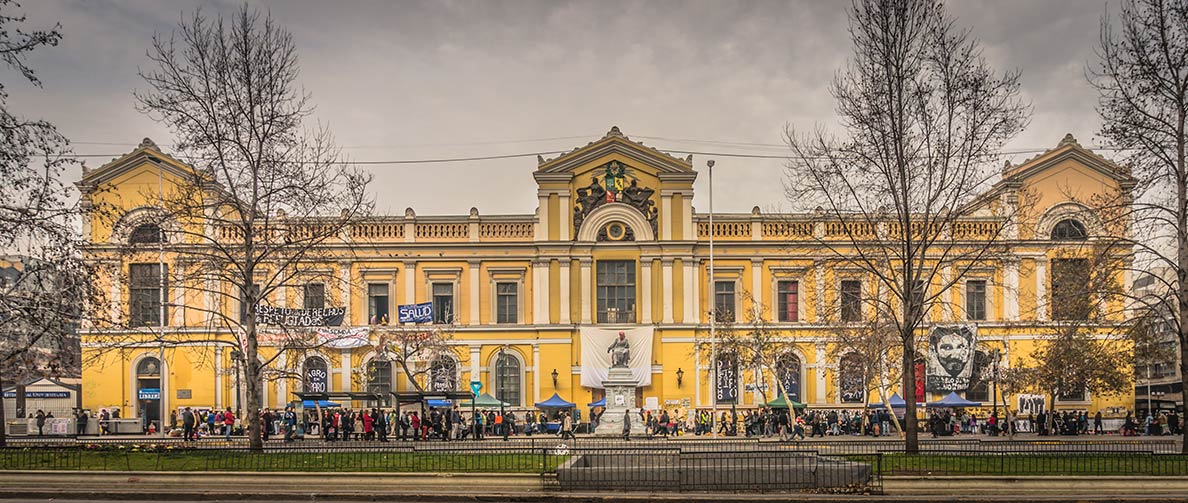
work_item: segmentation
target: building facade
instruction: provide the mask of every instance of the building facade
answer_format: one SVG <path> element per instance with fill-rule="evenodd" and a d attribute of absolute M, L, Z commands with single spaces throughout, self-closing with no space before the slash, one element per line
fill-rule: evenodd
<path fill-rule="evenodd" d="M 428 302 L 451 323 L 450 354 L 417 364 L 434 367 L 432 387 L 466 390 L 473 380 L 515 408 L 528 408 L 554 393 L 581 406 L 604 397 L 599 387 L 608 342 L 622 331 L 632 340 L 631 366 L 642 383 L 636 402 L 662 408 L 754 407 L 774 398 L 781 387 L 794 400 L 822 408 L 862 407 L 879 396 L 849 370 L 837 346 L 835 331 L 861 317 L 861 297 L 879 294 L 872 280 L 828 259 L 826 244 L 840 242 L 847 228 L 813 214 L 715 214 L 713 219 L 692 207 L 695 171 L 692 159 L 675 157 L 633 141 L 614 127 L 604 137 L 550 160 L 540 159 L 534 175 L 539 205 L 534 214 L 429 216 L 407 209 L 402 216 L 378 216 L 351 227 L 335 245 L 350 249 L 335 259 L 312 265 L 340 281 L 287 287 L 267 299 L 272 307 L 345 307 L 343 330 L 359 335 L 357 344 L 271 359 L 280 376 L 266 383 L 264 407 L 277 407 L 294 399 L 293 391 L 409 390 L 412 386 L 401 372 L 377 357 L 376 342 L 396 324 L 398 306 Z M 87 170 L 80 183 L 86 205 L 106 204 L 119 208 L 115 215 L 87 219 L 84 229 L 111 295 L 111 317 L 162 325 L 168 333 L 193 335 L 191 343 L 160 345 L 147 329 L 143 344 L 113 348 L 94 337 L 84 339 L 83 406 L 90 409 L 120 407 L 125 418 L 151 414 L 163 399 L 165 409 L 238 407 L 242 399 L 232 334 L 214 329 L 202 310 L 216 308 L 212 296 L 152 277 L 158 254 L 136 257 L 114 253 L 119 245 L 148 231 L 136 226 L 136 215 L 152 208 L 157 187 L 169 188 L 188 167 L 146 140 L 139 148 L 97 169 Z M 1115 192 L 1132 182 L 1125 170 L 1083 148 L 1070 135 L 1054 148 L 1018 166 L 1007 165 L 978 212 L 953 231 L 972 241 L 1000 235 L 1011 252 L 988 259 L 940 295 L 928 312 L 929 323 L 976 326 L 978 355 L 997 354 L 1001 366 L 1028 356 L 1055 322 L 1049 303 L 1053 267 L 1063 249 L 1078 244 L 1103 225 L 1074 200 Z M 725 323 L 758 317 L 792 344 L 778 365 L 779 372 L 722 366 L 732 372 L 712 381 L 709 354 L 698 347 L 709 335 L 709 315 L 715 310 Z M 1133 406 L 1134 396 L 1090 396 L 1084 393 L 1059 398 L 1057 407 L 1123 414 Z M 993 400 L 991 383 L 974 377 L 964 396 L 986 402 Z M 163 298 L 170 304 L 163 321 L 153 316 L 137 298 Z M 1036 194 L 1027 210 L 1016 211 L 1022 194 Z M 261 353 L 268 358 L 285 349 L 264 342 Z M 714 274 L 710 276 L 710 236 L 714 239 Z M 166 243 L 160 256 L 174 261 Z M 904 393 L 891 381 L 886 391 Z"/>

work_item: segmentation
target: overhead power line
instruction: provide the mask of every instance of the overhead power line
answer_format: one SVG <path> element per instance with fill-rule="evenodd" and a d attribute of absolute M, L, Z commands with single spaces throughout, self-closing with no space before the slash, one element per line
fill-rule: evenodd
<path fill-rule="evenodd" d="M 395 165 L 469 162 L 508 159 L 563 154 L 573 150 L 550 150 L 519 153 L 461 157 L 409 159 L 369 160 L 347 160 L 340 163 L 348 165 Z M 670 154 L 708 156 L 724 158 L 779 159 L 807 159 L 818 160 L 823 159 L 789 155 L 734 152 L 723 152 L 658 148 L 660 151 Z M 998 155 L 1033 154 L 1047 152 L 1049 148 L 1033 148 L 1031 149 L 1020 149 L 1002 152 Z M 75 154 L 74 157 L 85 158 L 117 158 L 125 154 Z M 188 162 L 210 160 L 184 156 L 177 156 Z M 1103 147 L 1089 147 L 1094 150 L 1122 150 L 1122 149 Z"/>

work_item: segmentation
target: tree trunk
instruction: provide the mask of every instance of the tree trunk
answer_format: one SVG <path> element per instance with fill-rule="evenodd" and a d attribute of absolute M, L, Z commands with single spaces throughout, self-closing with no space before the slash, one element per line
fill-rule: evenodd
<path fill-rule="evenodd" d="M 1185 162 L 1186 152 L 1184 124 L 1188 121 L 1181 106 L 1178 118 L 1176 171 L 1177 179 L 1176 223 L 1177 247 L 1176 287 L 1178 291 L 1174 293 L 1178 302 L 1178 322 L 1173 325 L 1177 327 L 1180 350 L 1180 369 L 1182 390 L 1188 390 L 1188 328 L 1188 266 L 1188 167 Z M 1188 421 L 1188 399 L 1183 399 L 1181 407 L 1181 424 Z M 1188 428 L 1183 428 L 1184 436 L 1182 446 L 1182 454 L 1188 454 Z"/>
<path fill-rule="evenodd" d="M 3 395 L 3 387 L 2 368 L 0 368 L 0 448 L 7 447 L 6 424 L 6 420 L 3 403 L 4 400 Z"/>
<path fill-rule="evenodd" d="M 903 387 L 905 394 L 905 407 L 904 432 L 905 452 L 912 454 L 918 453 L 919 449 L 918 430 L 918 422 L 916 415 L 915 375 L 916 371 L 915 367 L 914 338 L 909 330 L 903 342 Z"/>
<path fill-rule="evenodd" d="M 245 336 L 246 348 L 245 363 L 247 387 L 247 393 L 246 408 L 243 419 L 246 423 L 245 431 L 249 440 L 249 448 L 254 452 L 263 452 L 263 442 L 260 429 L 260 408 L 263 384 L 262 379 L 262 370 L 258 358 L 258 343 L 254 315 L 249 314 L 245 323 Z M 247 297 L 254 305 L 256 301 L 253 294 Z"/>

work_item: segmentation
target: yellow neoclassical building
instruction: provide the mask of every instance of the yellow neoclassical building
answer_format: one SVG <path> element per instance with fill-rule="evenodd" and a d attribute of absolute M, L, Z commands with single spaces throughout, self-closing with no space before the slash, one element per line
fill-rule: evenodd
<path fill-rule="evenodd" d="M 398 306 L 431 302 L 436 317 L 451 316 L 453 354 L 420 364 L 434 368 L 428 388 L 467 390 L 472 381 L 516 408 L 526 408 L 555 394 L 582 407 L 604 397 L 600 388 L 609 357 L 606 348 L 620 331 L 632 341 L 631 367 L 641 383 L 636 403 L 664 408 L 708 408 L 715 402 L 748 409 L 773 398 L 777 378 L 790 397 L 811 407 L 863 408 L 869 393 L 860 376 L 847 375 L 833 336 L 839 325 L 854 316 L 855 299 L 875 294 L 871 280 L 842 267 L 834 268 L 822 243 L 842 239 L 845 229 L 807 214 L 707 214 L 693 208 L 693 181 L 698 177 L 691 158 L 678 158 L 631 140 L 614 127 L 603 137 L 550 160 L 540 159 L 534 176 L 539 204 L 535 214 L 420 216 L 410 208 L 402 216 L 377 216 L 352 227 L 341 238 L 352 252 L 315 266 L 341 281 L 284 287 L 267 302 L 281 308 L 345 307 L 340 331 L 356 341 L 272 361 L 279 371 L 265 384 L 264 407 L 278 407 L 294 399 L 293 391 L 410 390 L 404 374 L 376 356 L 374 343 L 396 321 Z M 940 297 L 942 302 L 929 312 L 929 322 L 976 327 L 977 357 L 998 353 L 1002 366 L 1027 356 L 1052 326 L 1047 300 L 1061 249 L 1083 239 L 1102 224 L 1074 200 L 1115 192 L 1133 182 L 1126 170 L 1082 147 L 1068 135 L 1056 147 L 1019 165 L 1008 165 L 985 198 L 985 209 L 959 225 L 967 239 L 996 235 L 1000 229 L 1011 253 L 987 261 Z M 240 406 L 243 383 L 239 379 L 230 335 L 211 327 L 200 311 L 215 302 L 206 294 L 169 284 L 163 325 L 168 333 L 192 335 L 192 343 L 155 345 L 150 335 L 139 345 L 108 348 L 94 330 L 84 331 L 82 406 L 97 409 L 121 408 L 123 417 L 154 416 L 162 404 L 166 410 Z M 161 324 L 159 307 L 136 299 L 161 298 L 157 253 L 117 254 L 112 251 L 131 239 L 152 240 L 160 231 L 137 226 L 137 215 L 151 210 L 158 187 L 166 190 L 190 168 L 146 139 L 139 148 L 96 169 L 86 170 L 79 184 L 86 205 L 119 209 L 112 216 L 94 216 L 83 224 L 110 295 L 112 318 Z M 708 356 L 694 345 L 709 336 L 708 316 L 716 301 L 720 312 L 743 313 L 763 305 L 760 313 L 780 335 L 796 343 L 786 352 L 778 376 L 735 368 L 711 389 Z M 1059 397 L 1057 407 L 1121 414 L 1133 406 L 1133 395 Z M 992 388 L 977 368 L 959 393 L 988 403 Z M 1017 206 L 1022 194 L 1035 194 L 1026 210 L 1003 211 Z M 714 275 L 709 277 L 710 236 L 714 236 Z M 272 356 L 280 349 L 264 341 L 261 354 Z M 932 399 L 949 391 L 928 388 Z"/>

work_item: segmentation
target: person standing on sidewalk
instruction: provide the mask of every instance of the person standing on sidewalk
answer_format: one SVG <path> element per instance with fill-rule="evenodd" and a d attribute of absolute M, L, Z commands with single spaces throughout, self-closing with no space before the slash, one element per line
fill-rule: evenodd
<path fill-rule="evenodd" d="M 565 412 L 562 421 L 562 434 L 561 439 L 565 440 L 566 438 L 575 439 L 573 432 L 573 422 L 572 418 L 568 412 Z"/>
<path fill-rule="evenodd" d="M 195 417 L 190 407 L 186 407 L 182 413 L 183 439 L 184 442 L 194 440 L 194 435 Z"/>
<path fill-rule="evenodd" d="M 225 437 L 226 441 L 230 441 L 235 422 L 235 417 L 230 407 L 228 407 L 223 414 L 223 421 Z"/>
<path fill-rule="evenodd" d="M 630 410 L 626 410 L 624 414 L 623 423 L 623 438 L 626 442 L 630 440 L 631 422 L 631 417 Z"/>
<path fill-rule="evenodd" d="M 297 422 L 297 416 L 292 406 L 286 406 L 282 419 L 284 427 L 284 443 L 291 443 L 294 439 L 294 434 Z"/>
<path fill-rule="evenodd" d="M 85 409 L 79 409 L 76 415 L 76 437 L 80 437 L 86 434 L 86 430 L 89 418 Z"/>

